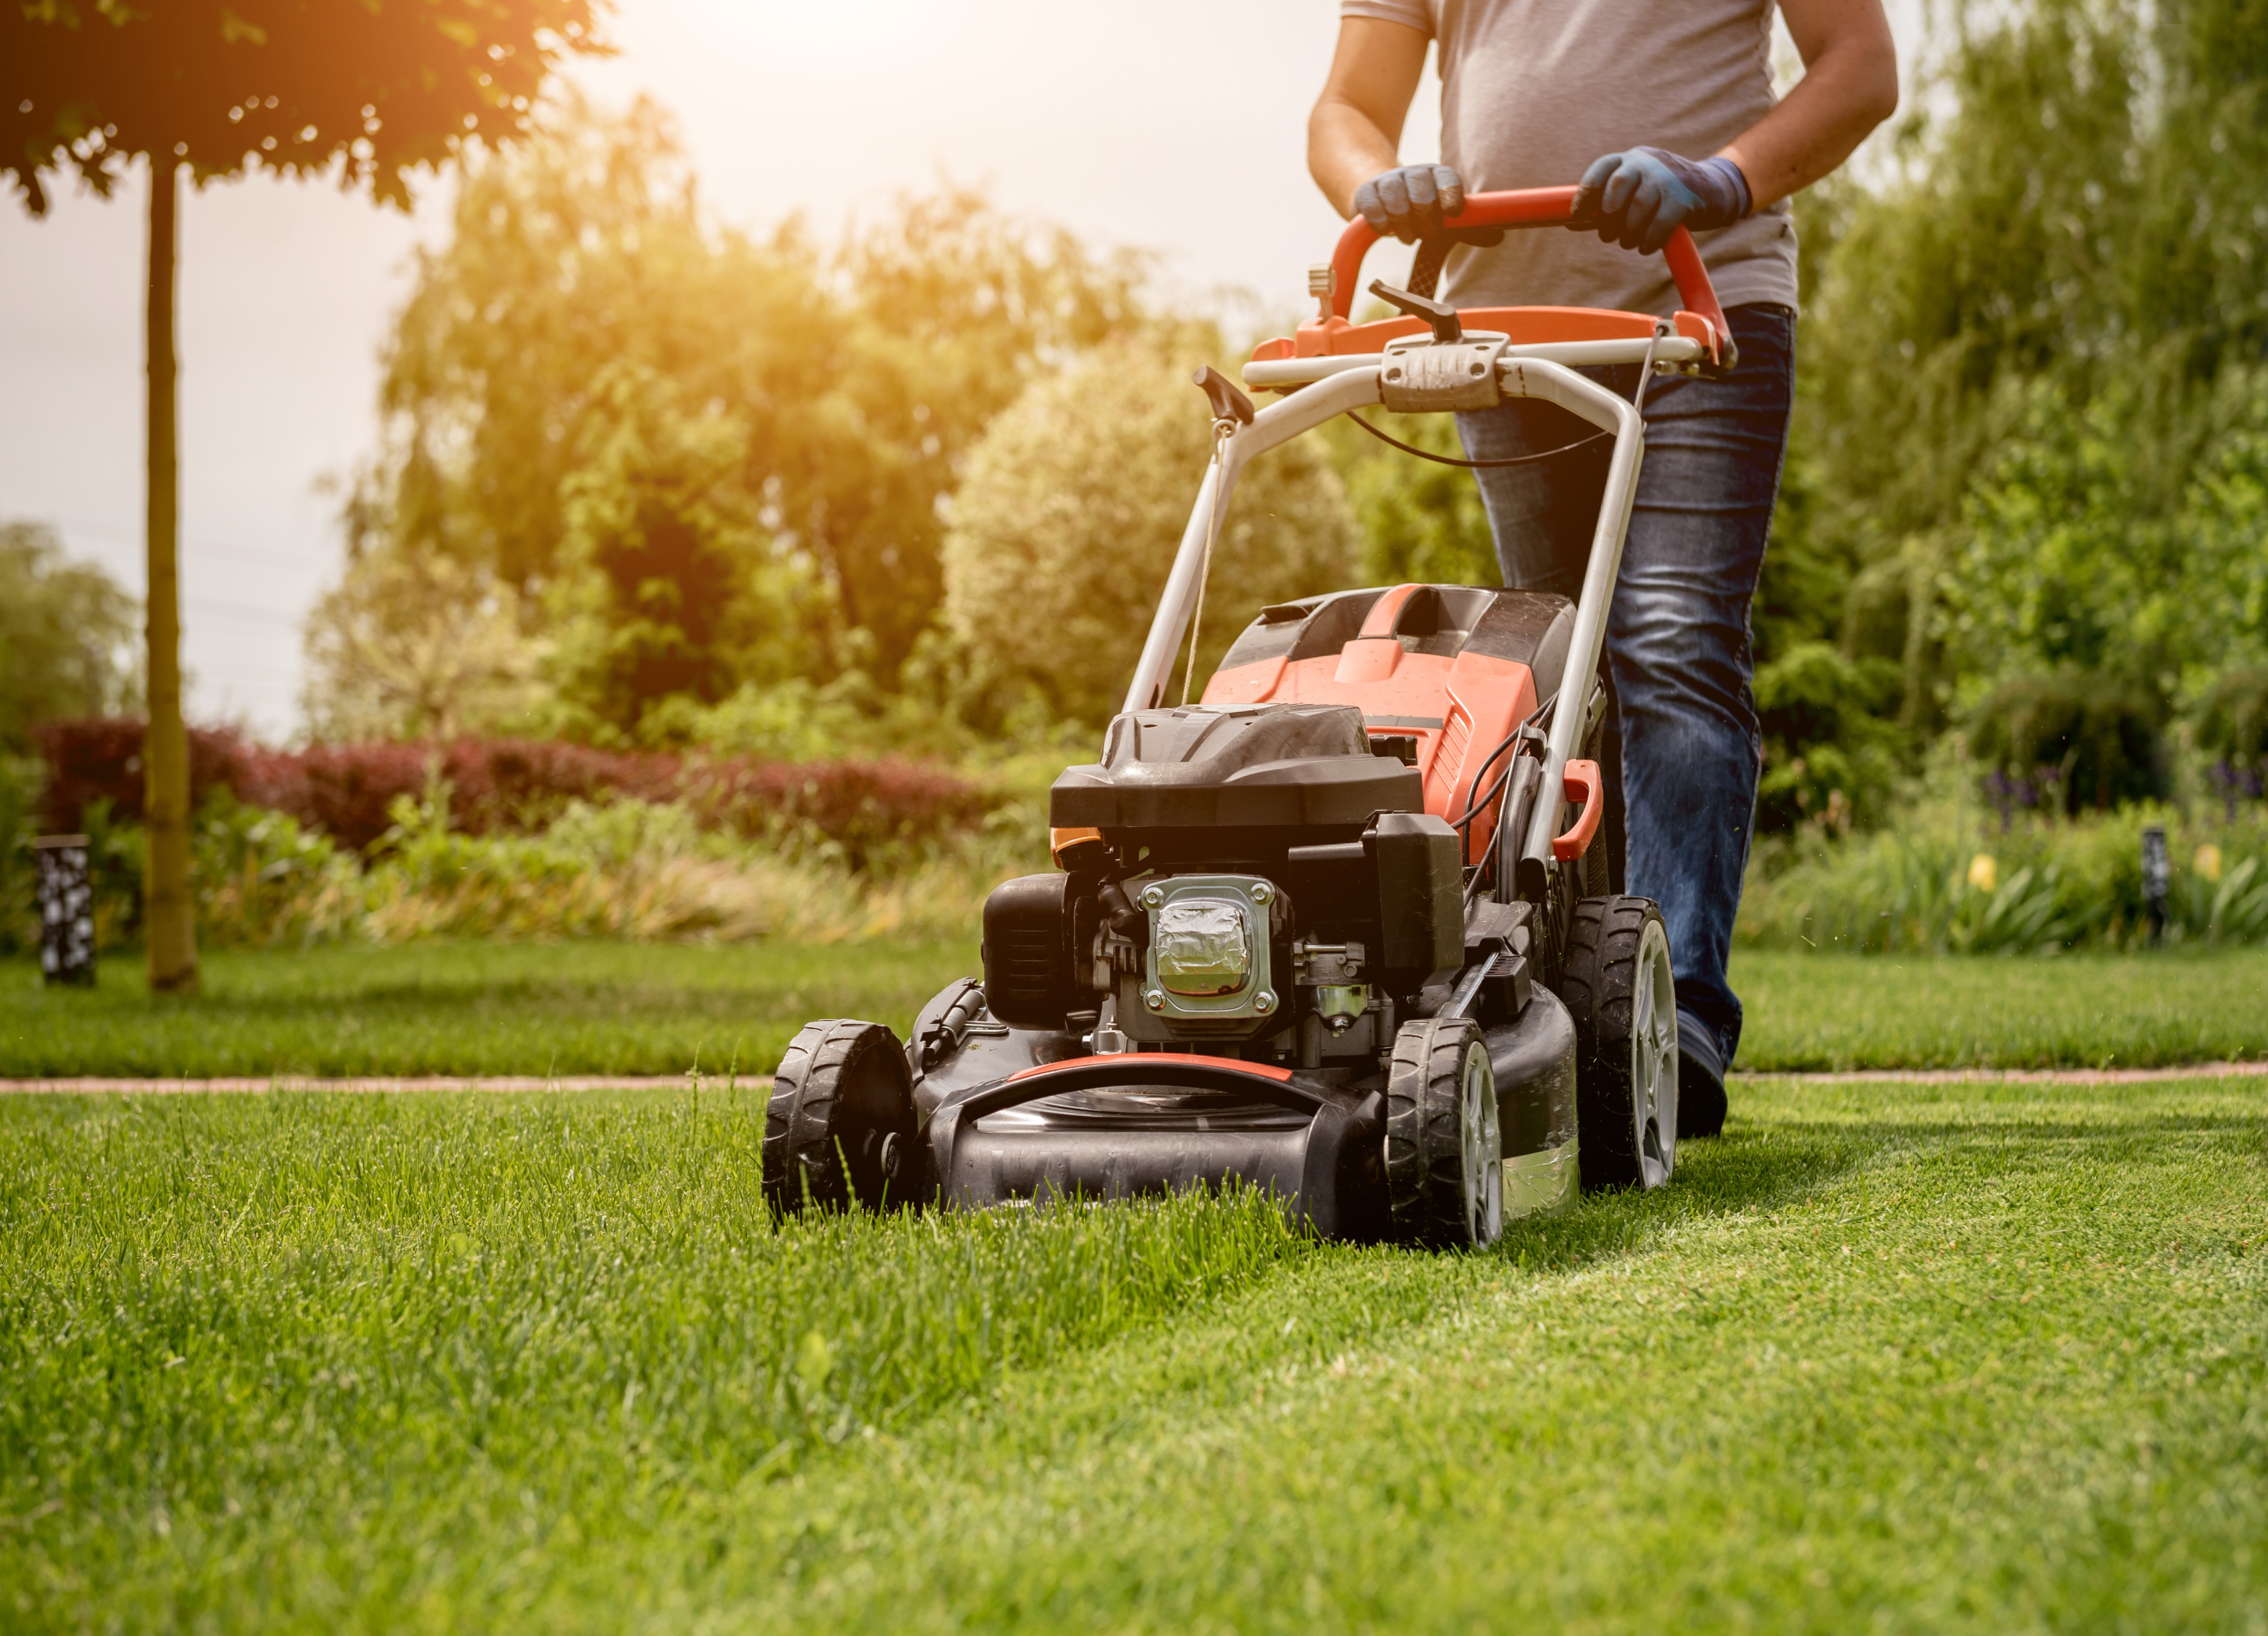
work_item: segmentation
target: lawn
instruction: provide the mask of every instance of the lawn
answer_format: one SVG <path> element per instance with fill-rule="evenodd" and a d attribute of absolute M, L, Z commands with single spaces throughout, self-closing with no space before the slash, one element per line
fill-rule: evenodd
<path fill-rule="evenodd" d="M 131 958 L 111 958 L 95 991 L 43 991 L 28 961 L 0 964 L 0 1078 L 71 1075 L 455 1074 L 677 1074 L 690 1069 L 769 1072 L 797 1027 L 814 1015 L 859 1015 L 905 1029 L 920 1004 L 952 978 L 977 969 L 974 946 L 895 944 L 671 946 L 580 943 L 525 945 L 433 943 L 208 955 L 201 995 L 151 1001 Z M 1740 1066 L 1762 1072 L 1858 1067 L 2139 1066 L 2268 1057 L 2268 948 L 2034 959 L 1872 957 L 1738 951 L 1733 976 L 1749 1006 Z"/>
<path fill-rule="evenodd" d="M 769 1074 L 800 1024 L 816 1015 L 868 1015 L 905 1030 L 917 1010 L 947 979 L 978 969 L 975 947 L 915 944 L 678 946 L 582 942 L 533 944 L 431 942 L 392 946 L 332 945 L 304 950 L 205 954 L 199 994 L 151 999 L 137 961 L 123 955 L 105 962 L 94 991 L 43 990 L 30 962 L 0 965 L 0 1078 L 79 1075 L 230 1077 L 269 1074 L 679 1074 L 691 1068 Z"/>
<path fill-rule="evenodd" d="M 767 1226 L 755 1198 L 761 1103 L 751 1091 L 508 1097 L 16 1098 L 0 1103 L 0 1625 L 17 1629 L 854 1629 L 2254 1631 L 2268 1621 L 2268 1161 L 2257 1082 L 2193 1080 L 2123 1087 L 1808 1085 L 1749 1086 L 1724 1139 L 1687 1148 L 1670 1189 L 1587 1200 L 1567 1219 L 1515 1228 L 1500 1254 L 1462 1256 L 1304 1244 L 1248 1203 Z"/>

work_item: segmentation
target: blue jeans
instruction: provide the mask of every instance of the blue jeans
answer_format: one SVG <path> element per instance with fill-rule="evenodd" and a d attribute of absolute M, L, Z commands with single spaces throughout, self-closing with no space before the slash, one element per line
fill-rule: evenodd
<path fill-rule="evenodd" d="M 1779 479 L 1793 392 L 1794 313 L 1777 305 L 1749 305 L 1727 313 L 1739 349 L 1739 367 L 1723 380 L 1657 379 L 1645 403 L 1647 444 L 1606 643 L 1613 707 L 1609 739 L 1619 736 L 1619 814 L 1626 840 L 1624 889 L 1656 900 L 1668 923 L 1683 1047 L 1721 1075 L 1736 1051 L 1743 1013 L 1726 975 L 1730 940 L 1751 837 L 1761 756 L 1749 621 Z M 1557 459 L 1476 472 L 1506 586 L 1577 595 L 1595 524 L 1611 446 L 1602 440 Z M 1497 459 L 1561 447 L 1594 430 L 1553 404 L 1521 400 L 1457 417 L 1469 458 Z M 1625 396 L 1636 389 L 1635 365 L 1584 372 Z M 1610 777 L 1609 826 L 1617 816 Z"/>

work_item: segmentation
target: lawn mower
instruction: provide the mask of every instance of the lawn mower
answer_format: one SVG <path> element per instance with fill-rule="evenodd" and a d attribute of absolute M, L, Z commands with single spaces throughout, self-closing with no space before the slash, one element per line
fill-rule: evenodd
<path fill-rule="evenodd" d="M 1565 1207 L 1581 1187 L 1661 1185 L 1675 1165 L 1677 1038 L 1670 953 L 1656 905 L 1624 894 L 1606 839 L 1602 650 L 1643 453 L 1643 394 L 1658 372 L 1719 373 L 1735 362 L 1731 335 L 1690 237 L 1681 226 L 1664 251 L 1683 307 L 1673 318 L 1550 306 L 1458 310 L 1431 298 L 1444 254 L 1460 237 L 1569 221 L 1574 188 L 1471 195 L 1451 232 L 1420 242 L 1407 289 L 1370 286 L 1400 316 L 1351 323 L 1351 296 L 1374 232 L 1358 217 L 1310 281 L 1319 315 L 1255 350 L 1244 384 L 1280 396 L 1263 409 L 1214 370 L 1201 370 L 1214 448 L 1125 698 L 1093 763 L 1067 768 L 1050 790 L 1052 872 L 1006 881 L 983 905 L 982 976 L 954 982 L 924 1006 L 905 1043 L 879 1023 L 830 1019 L 804 1028 L 777 1070 L 762 1146 L 764 1189 L 776 1207 L 1003 1206 L 1247 1184 L 1275 1193 L 1293 1220 L 1326 1236 L 1483 1247 L 1514 1216 Z M 1404 415 L 1484 409 L 1514 397 L 1551 402 L 1614 439 L 1601 512 L 1578 600 L 1501 587 L 1418 584 L 1330 593 L 1265 608 L 1236 639 L 1194 704 L 1165 702 L 1186 637 L 1192 673 L 1210 559 L 1239 474 L 1252 458 L 1336 416 L 1375 406 Z M 1640 365 L 1633 400 L 1578 372 L 1603 365 Z"/>

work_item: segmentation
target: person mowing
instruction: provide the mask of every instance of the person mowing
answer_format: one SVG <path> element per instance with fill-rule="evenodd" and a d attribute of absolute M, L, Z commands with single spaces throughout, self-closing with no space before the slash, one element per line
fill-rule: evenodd
<path fill-rule="evenodd" d="M 1787 198 L 1837 167 L 1898 102 L 1895 47 L 1879 0 L 1779 0 L 1807 74 L 1784 99 L 1774 98 L 1769 61 L 1773 0 L 1343 0 L 1336 53 L 1307 131 L 1310 172 L 1336 208 L 1406 242 L 1454 225 L 1466 193 L 1579 183 L 1573 232 L 1481 233 L 1450 254 L 1441 298 L 1457 306 L 1554 304 L 1671 314 L 1678 304 L 1659 252 L 1679 224 L 1692 230 L 1734 335 L 1738 366 L 1721 380 L 1658 380 L 1644 404 L 1647 445 L 1607 639 L 1620 786 L 1609 814 L 1624 828 L 1626 889 L 1658 903 L 1668 926 L 1679 1008 L 1679 1137 L 1718 1135 L 1743 1014 L 1726 969 L 1752 829 L 1761 758 L 1749 623 L 1783 460 L 1793 389 L 1798 246 Z M 1505 584 L 1572 596 L 1580 586 L 1612 447 L 1553 404 L 1517 399 L 1457 419 L 1470 459 L 1501 461 L 1581 443 L 1558 457 L 1476 469 Z M 1431 42 L 1438 42 L 1443 92 L 1441 162 L 1402 166 L 1396 144 Z M 1627 396 L 1637 386 L 1637 366 L 1586 371 Z"/>

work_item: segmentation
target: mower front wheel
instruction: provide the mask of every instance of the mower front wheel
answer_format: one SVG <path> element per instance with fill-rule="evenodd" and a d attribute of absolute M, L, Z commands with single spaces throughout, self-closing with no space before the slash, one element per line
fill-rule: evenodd
<path fill-rule="evenodd" d="M 916 1112 L 905 1051 L 886 1026 L 851 1020 L 829 1020 L 809 1023 L 794 1037 L 776 1072 L 762 1142 L 762 1185 L 766 1201 L 777 1213 L 792 1213 L 807 1207 L 840 1212 L 855 1206 L 872 1211 L 901 1207 L 920 1198 Z"/>
<path fill-rule="evenodd" d="M 1387 1091 L 1385 1168 L 1395 1236 L 1409 1241 L 1450 1248 L 1484 1248 L 1495 1242 L 1502 1232 L 1502 1145 L 1491 1061 L 1476 1023 L 1465 1017 L 1414 1020 L 1397 1031 Z"/>
<path fill-rule="evenodd" d="M 1675 996 L 1666 928 L 1656 903 L 1644 897 L 1619 895 L 1580 899 L 1571 914 L 1559 994 L 1573 1018 L 1577 1036 L 1577 1107 L 1580 1177 L 1586 1189 L 1618 1186 L 1658 1187 L 1670 1179 L 1675 1159 L 1678 1061 Z"/>

